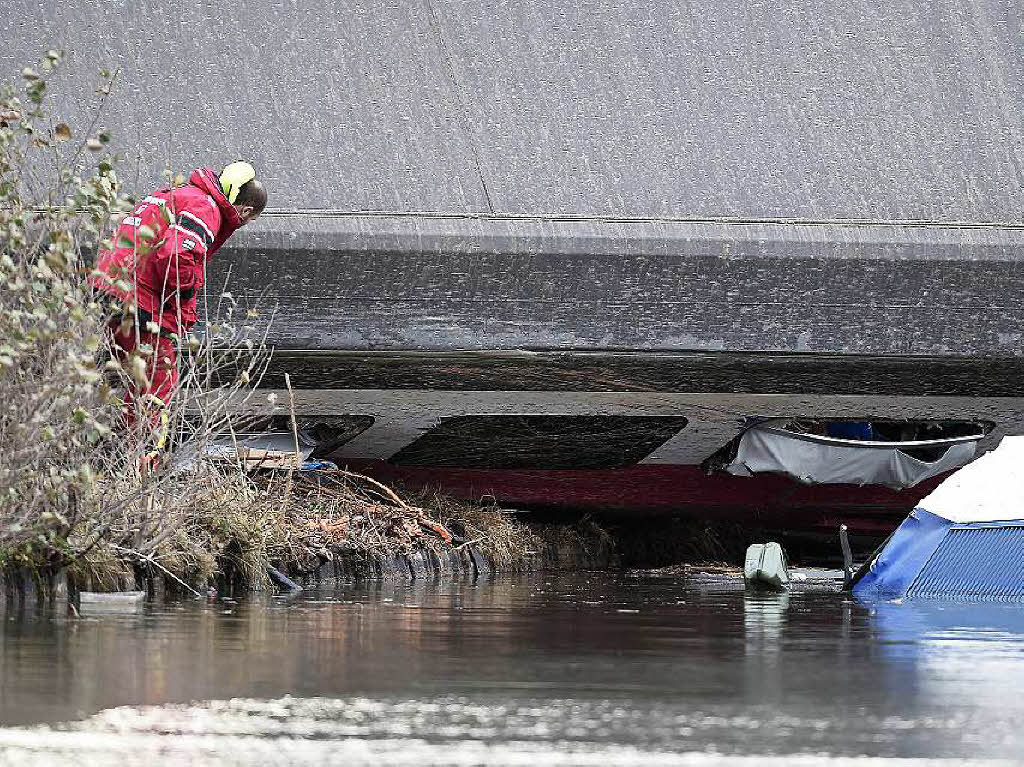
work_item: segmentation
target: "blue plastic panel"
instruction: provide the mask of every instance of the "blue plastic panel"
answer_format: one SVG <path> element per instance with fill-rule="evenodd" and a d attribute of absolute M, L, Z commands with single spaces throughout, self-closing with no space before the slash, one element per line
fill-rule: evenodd
<path fill-rule="evenodd" d="M 870 568 L 854 586 L 854 593 L 861 596 L 903 598 L 954 524 L 922 508 L 916 508 L 906 518 L 871 563 Z"/>
<path fill-rule="evenodd" d="M 990 525 L 955 526 L 949 529 L 908 590 L 907 597 L 1007 601 L 1024 601 L 1024 524 Z"/>

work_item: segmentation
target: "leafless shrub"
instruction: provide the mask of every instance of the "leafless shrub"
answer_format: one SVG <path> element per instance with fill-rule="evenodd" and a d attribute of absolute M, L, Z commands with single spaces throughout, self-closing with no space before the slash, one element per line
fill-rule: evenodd
<path fill-rule="evenodd" d="M 60 66 L 61 52 L 49 51 L 37 67 L 24 69 L 21 83 L 0 88 L 0 566 L 59 566 L 77 561 L 96 564 L 104 550 L 146 561 L 181 535 L 186 513 L 211 489 L 208 481 L 194 478 L 210 435 L 229 429 L 230 408 L 250 398 L 269 356 L 252 325 L 252 310 L 239 307 L 228 292 L 207 303 L 211 308 L 203 335 L 180 340 L 180 380 L 166 407 L 141 397 L 133 428 L 125 429 L 121 392 L 131 382 L 142 384 L 155 360 L 145 344 L 120 364 L 110 357 L 105 330 L 109 309 L 100 304 L 87 282 L 96 250 L 112 246 L 108 238 L 119 216 L 130 211 L 133 201 L 121 192 L 115 168 L 122 159 L 110 151 L 111 135 L 93 122 L 82 134 L 49 114 L 47 83 Z M 97 92 L 97 118 L 117 75 L 104 71 Z M 151 461 L 151 457 L 174 454 L 175 460 Z M 134 318 L 134 307 L 125 304 L 121 313 Z"/>

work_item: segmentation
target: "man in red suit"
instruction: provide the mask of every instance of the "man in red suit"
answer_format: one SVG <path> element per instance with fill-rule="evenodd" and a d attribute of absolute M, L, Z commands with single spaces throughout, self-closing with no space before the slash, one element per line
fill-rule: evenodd
<path fill-rule="evenodd" d="M 268 197 L 250 164 L 240 161 L 226 166 L 219 176 L 206 166 L 193 171 L 185 185 L 161 189 L 143 198 L 115 230 L 113 249 L 102 251 L 91 284 L 123 309 L 107 325 L 115 358 L 124 363 L 143 344 L 153 351 L 146 361 L 144 377 L 136 375 L 126 398 L 128 422 L 134 422 L 134 401 L 148 393 L 166 405 L 172 397 L 178 381 L 177 345 L 196 322 L 198 297 L 204 284 L 207 259 L 237 230 L 260 215 Z"/>

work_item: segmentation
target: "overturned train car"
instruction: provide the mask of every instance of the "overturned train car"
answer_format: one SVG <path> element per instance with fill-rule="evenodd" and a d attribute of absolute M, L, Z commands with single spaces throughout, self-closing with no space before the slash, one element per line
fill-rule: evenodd
<path fill-rule="evenodd" d="M 253 232 L 248 249 L 237 253 L 235 286 L 278 307 L 270 332 L 278 348 L 263 384 L 286 402 L 282 373 L 291 374 L 300 421 L 314 454 L 408 487 L 432 487 L 468 499 L 490 498 L 518 508 L 578 510 L 620 515 L 679 514 L 742 521 L 768 528 L 828 532 L 844 521 L 854 533 L 885 533 L 949 473 L 1023 428 L 1022 361 L 1004 341 L 1021 316 L 1010 293 L 1024 287 L 1017 273 L 1018 231 L 979 227 L 969 231 L 913 226 L 756 224 L 513 221 L 489 218 L 429 222 L 442 233 L 431 236 L 420 218 L 325 216 L 316 231 L 317 249 L 278 249 L 268 235 Z M 950 310 L 954 300 L 976 307 L 959 315 Z"/>
<path fill-rule="evenodd" d="M 208 285 L 263 308 L 276 354 L 263 386 L 282 394 L 287 371 L 312 450 L 385 479 L 523 507 L 584 509 L 625 514 L 696 514 L 793 529 L 829 529 L 841 519 L 854 531 L 890 529 L 945 474 L 1009 434 L 1024 433 L 1021 347 L 1024 240 L 1021 141 L 1020 2 L 902 0 L 874 5 L 795 0 L 766 4 L 524 0 L 483 4 L 461 0 L 372 4 L 353 1 L 238 4 L 221 0 L 175 8 L 173 25 L 159 25 L 133 1 L 10 0 L 0 5 L 0 72 L 12 78 L 50 46 L 69 51 L 67 70 L 49 84 L 52 104 L 78 131 L 92 123 L 90 95 L 100 66 L 119 71 L 102 119 L 131 165 L 121 176 L 145 194 L 163 170 L 250 159 L 270 191 L 270 209 L 212 259 Z"/>

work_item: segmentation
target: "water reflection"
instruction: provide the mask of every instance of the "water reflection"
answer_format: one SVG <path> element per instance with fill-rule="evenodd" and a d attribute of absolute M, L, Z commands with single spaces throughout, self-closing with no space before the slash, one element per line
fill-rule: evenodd
<path fill-rule="evenodd" d="M 766 653 L 777 653 L 786 623 L 786 612 L 789 606 L 790 596 L 789 592 L 755 592 L 745 595 L 743 600 L 746 649 L 748 655 L 762 655 Z"/>
<path fill-rule="evenodd" d="M 879 658 L 890 671 L 884 678 L 888 689 L 924 705 L 946 702 L 952 707 L 982 706 L 993 711 L 1014 711 L 1020 708 L 1020 692 L 1024 687 L 1024 607 L 1010 604 L 947 602 L 928 600 L 868 603 Z"/>
<path fill-rule="evenodd" d="M 1024 707 L 1015 691 L 1024 683 L 1024 610 L 990 605 L 945 607 L 916 604 L 859 604 L 842 595 L 822 592 L 747 593 L 735 582 L 588 574 L 463 583 L 373 584 L 303 595 L 295 600 L 222 601 L 161 606 L 139 615 L 73 619 L 7 611 L 0 636 L 0 723 L 81 722 L 61 727 L 114 739 L 102 747 L 119 748 L 127 734 L 225 737 L 240 731 L 255 740 L 314 736 L 328 742 L 389 743 L 399 738 L 463 745 L 476 742 L 604 753 L 623 748 L 648 755 L 698 752 L 907 756 L 1013 756 L 1020 752 Z M 12 738 L 39 737 L 1 729 L 0 748 Z"/>

